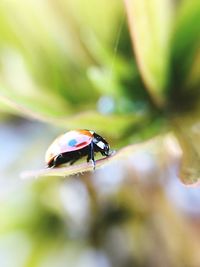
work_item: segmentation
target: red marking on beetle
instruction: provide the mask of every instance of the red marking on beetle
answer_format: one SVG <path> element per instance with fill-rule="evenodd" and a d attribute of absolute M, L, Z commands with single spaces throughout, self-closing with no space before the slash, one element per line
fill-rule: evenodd
<path fill-rule="evenodd" d="M 86 142 L 80 142 L 82 143 L 78 143 L 78 144 L 74 146 L 76 147 L 78 147 L 76 148 L 89 144 Z"/>

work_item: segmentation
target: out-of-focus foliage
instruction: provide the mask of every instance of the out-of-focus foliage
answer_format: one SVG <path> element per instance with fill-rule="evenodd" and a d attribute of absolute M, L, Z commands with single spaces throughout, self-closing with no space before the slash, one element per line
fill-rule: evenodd
<path fill-rule="evenodd" d="M 13 1 L 8 2 L 5 2 L 1 4 L 1 42 L 2 90 L 5 95 L 18 103 L 33 109 L 38 113 L 54 116 L 63 115 L 69 112 L 69 105 L 71 109 L 75 104 L 77 107 L 86 100 L 90 104 L 97 96 L 97 94 L 90 94 L 88 88 L 92 86 L 85 75 L 88 65 L 93 61 L 87 51 L 88 50 L 85 44 L 79 40 L 81 35 L 86 39 L 95 16 L 93 12 L 87 25 L 81 29 L 78 24 L 78 18 L 85 18 L 87 15 L 80 17 L 75 11 L 81 9 L 82 13 L 87 12 L 86 5 L 76 7 L 78 2 L 68 1 L 65 3 L 61 1 L 52 2 L 44 1 L 41 3 L 33 1 L 26 2 L 26 1 L 17 2 Z M 106 9 L 105 14 L 101 19 L 105 23 L 113 23 L 112 12 L 112 5 Z M 108 39 L 109 33 L 101 23 L 102 27 L 101 36 L 103 42 Z M 102 7 L 106 4 L 102 2 Z M 93 27 L 94 32 L 97 29 Z M 13 74 L 11 78 L 10 72 Z"/>
<path fill-rule="evenodd" d="M 166 96 L 165 91 L 169 81 L 169 48 L 170 34 L 172 22 L 173 10 L 172 1 L 166 0 L 161 1 L 157 0 L 149 1 L 145 0 L 139 1 L 133 1 L 125 0 L 128 16 L 130 28 L 134 44 L 137 61 L 145 83 L 155 104 L 162 108 L 166 103 Z"/>
<path fill-rule="evenodd" d="M 0 267 L 62 267 L 66 266 L 85 267 L 107 267 L 152 266 L 193 267 L 200 266 L 199 247 L 199 217 L 199 189 L 181 185 L 182 182 L 199 186 L 200 171 L 199 167 L 200 135 L 199 119 L 200 53 L 200 2 L 196 0 L 139 0 L 120 1 L 112 0 L 72 0 L 14 1 L 0 2 L 0 117 L 1 121 L 0 142 L 1 173 L 0 187 Z M 71 128 L 91 128 L 106 137 L 113 148 L 122 148 L 116 155 L 97 164 L 100 168 L 95 171 L 64 178 L 69 169 L 45 170 L 50 176 L 31 180 L 19 180 L 19 174 L 24 170 L 43 168 L 43 154 L 50 143 L 59 133 Z M 21 116 L 43 122 L 29 122 L 19 118 Z M 80 172 L 80 165 L 76 165 L 74 173 Z M 50 175 L 62 175 L 63 179 Z M 170 130 L 170 135 L 166 134 Z"/>
<path fill-rule="evenodd" d="M 125 11 L 122 3 L 114 1 L 96 1 L 92 3 L 84 1 L 43 1 L 42 3 L 33 1 L 7 2 L 1 2 L 0 27 L 0 58 L 1 66 L 0 77 L 1 85 L 0 92 L 1 100 L 12 108 L 10 112 L 15 112 L 59 125 L 65 129 L 81 127 L 90 128 L 101 131 L 114 138 L 122 136 L 137 122 L 145 120 L 149 107 L 148 98 L 143 86 L 134 60 L 128 31 L 126 23 Z M 95 108 L 99 112 L 108 116 L 94 115 Z"/>
<path fill-rule="evenodd" d="M 138 64 L 148 89 L 154 101 L 163 111 L 168 118 L 170 125 L 174 131 L 182 146 L 184 157 L 180 175 L 185 182 L 193 182 L 200 178 L 199 173 L 199 166 L 200 160 L 198 151 L 200 150 L 199 144 L 200 132 L 198 127 L 199 119 L 200 79 L 200 63 L 199 59 L 200 39 L 200 2 L 195 0 L 191 1 L 184 0 L 177 3 L 174 1 L 150 1 L 144 0 L 138 2 L 134 1 L 125 1 L 129 17 L 129 25 L 132 35 Z M 191 117 L 190 121 L 187 117 Z M 146 43 L 143 46 L 142 42 Z"/>
<path fill-rule="evenodd" d="M 195 105 L 199 104 L 199 100 L 200 70 L 199 58 L 200 48 L 200 23 L 199 19 L 200 13 L 200 5 L 199 1 L 184 1 L 178 10 L 173 31 L 172 41 L 171 58 L 171 87 L 169 88 L 171 99 L 170 97 L 170 102 L 173 107 L 177 110 L 186 110 L 190 109 L 194 110 Z"/>
<path fill-rule="evenodd" d="M 200 177 L 199 163 L 200 157 L 199 158 L 200 143 L 199 145 L 200 136 L 199 123 L 200 111 L 199 107 L 200 103 L 200 56 L 199 58 L 200 50 L 200 1 L 185 1 L 187 0 L 181 2 L 181 4 L 177 11 L 174 28 L 173 28 L 171 56 L 171 80 L 169 90 L 169 105 L 171 114 L 175 118 L 172 123 L 174 129 L 183 149 L 183 163 L 181 168 L 182 172 L 180 175 L 185 182 L 189 183 L 197 181 Z"/>

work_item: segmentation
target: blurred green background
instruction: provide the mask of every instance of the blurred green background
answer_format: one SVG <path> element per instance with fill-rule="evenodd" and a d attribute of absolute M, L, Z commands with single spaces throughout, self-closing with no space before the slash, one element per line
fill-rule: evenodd
<path fill-rule="evenodd" d="M 199 118 L 200 84 L 200 0 L 150 0 L 133 1 L 80 0 L 0 1 L 0 163 L 0 267 L 110 267 L 153 266 L 195 267 L 200 266 L 199 248 L 200 244 L 200 192 L 198 186 L 200 174 L 200 122 Z M 20 173 L 26 170 L 44 168 L 44 155 L 48 146 L 57 135 L 74 128 L 91 129 L 104 136 L 114 149 L 126 148 L 120 152 L 120 156 L 96 171 L 67 177 L 41 177 L 25 180 L 20 179 Z M 184 184 L 193 184 L 192 188 Z"/>

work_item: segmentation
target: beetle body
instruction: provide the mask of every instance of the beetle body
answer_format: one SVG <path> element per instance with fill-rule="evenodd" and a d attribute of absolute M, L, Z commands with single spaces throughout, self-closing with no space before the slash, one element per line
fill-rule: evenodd
<path fill-rule="evenodd" d="M 87 130 L 74 130 L 66 133 L 62 135 L 55 139 L 48 149 L 45 156 L 45 161 L 48 167 L 56 167 L 62 164 L 67 163 L 71 165 L 78 160 L 87 155 L 87 162 L 92 161 L 95 169 L 95 164 L 94 153 L 99 152 L 104 156 L 108 156 L 111 154 L 110 150 L 109 145 L 104 138 L 97 134 L 93 131 Z"/>

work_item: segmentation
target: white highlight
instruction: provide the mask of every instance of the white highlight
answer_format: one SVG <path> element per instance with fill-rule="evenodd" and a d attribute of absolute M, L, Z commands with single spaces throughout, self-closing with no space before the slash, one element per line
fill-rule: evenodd
<path fill-rule="evenodd" d="M 97 146 L 101 148 L 102 149 L 104 149 L 105 145 L 102 141 L 99 141 L 97 144 Z"/>

